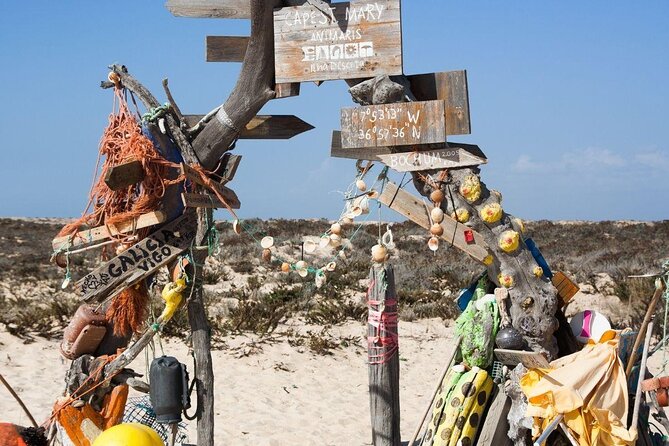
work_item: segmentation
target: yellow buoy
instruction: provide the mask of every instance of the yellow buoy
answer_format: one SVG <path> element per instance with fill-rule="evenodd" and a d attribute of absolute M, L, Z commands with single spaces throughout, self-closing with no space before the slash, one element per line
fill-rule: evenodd
<path fill-rule="evenodd" d="M 94 442 L 92 446 L 165 446 L 159 435 L 152 429 L 142 424 L 136 423 L 124 423 L 110 428 L 101 433 Z"/>

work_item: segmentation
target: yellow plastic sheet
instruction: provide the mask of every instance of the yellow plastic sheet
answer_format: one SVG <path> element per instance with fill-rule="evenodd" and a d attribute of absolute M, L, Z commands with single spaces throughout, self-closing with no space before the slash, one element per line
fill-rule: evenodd
<path fill-rule="evenodd" d="M 538 436 L 558 414 L 564 414 L 564 420 L 569 429 L 574 433 L 581 446 L 611 446 L 634 445 L 638 434 L 635 429 L 628 430 L 626 426 L 628 411 L 628 398 L 626 378 L 623 366 L 617 355 L 618 340 L 608 340 L 601 343 L 587 345 L 579 352 L 553 361 L 548 369 L 532 369 L 520 380 L 521 387 L 528 399 L 527 416 L 534 417 L 534 433 Z"/>

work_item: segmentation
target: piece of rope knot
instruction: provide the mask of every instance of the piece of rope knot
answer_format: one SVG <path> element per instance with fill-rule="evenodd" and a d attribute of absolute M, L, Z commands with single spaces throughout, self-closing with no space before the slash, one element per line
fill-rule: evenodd
<path fill-rule="evenodd" d="M 111 82 L 118 88 L 120 87 L 121 79 L 119 75 L 115 72 L 111 71 L 108 75 L 108 80 Z"/>
<path fill-rule="evenodd" d="M 169 111 L 171 107 L 169 103 L 162 104 L 164 105 L 151 108 L 151 109 L 142 115 L 142 122 L 155 122 L 159 119 L 165 116 Z"/>

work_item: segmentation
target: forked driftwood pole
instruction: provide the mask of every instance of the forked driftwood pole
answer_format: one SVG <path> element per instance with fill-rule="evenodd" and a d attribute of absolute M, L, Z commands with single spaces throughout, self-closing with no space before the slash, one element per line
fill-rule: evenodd
<path fill-rule="evenodd" d="M 368 295 L 368 308 L 369 312 L 368 329 L 369 377 L 370 406 L 373 442 L 374 446 L 399 446 L 401 441 L 400 430 L 399 369 L 398 335 L 397 326 L 397 301 L 393 268 L 389 265 L 373 265 L 370 272 L 370 285 Z"/>

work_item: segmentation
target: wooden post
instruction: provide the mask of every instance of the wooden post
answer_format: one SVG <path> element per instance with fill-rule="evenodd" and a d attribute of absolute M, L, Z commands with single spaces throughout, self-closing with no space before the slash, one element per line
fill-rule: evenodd
<path fill-rule="evenodd" d="M 369 323 L 368 328 L 369 379 L 370 405 L 373 442 L 374 446 L 400 446 L 401 439 L 400 432 L 399 368 L 399 361 L 397 329 L 397 301 L 393 268 L 389 265 L 373 265 L 370 271 L 370 284 L 368 294 Z"/>

